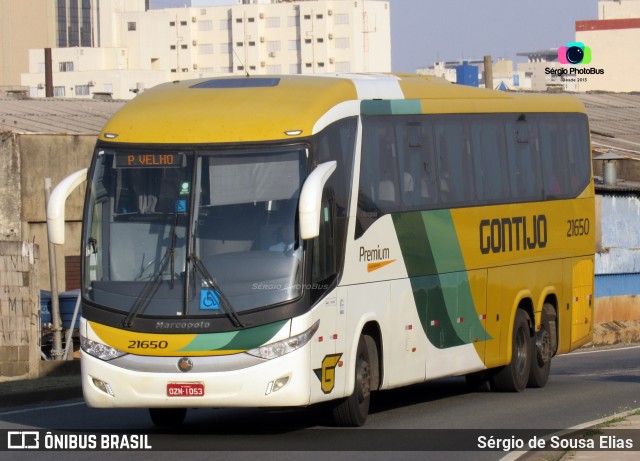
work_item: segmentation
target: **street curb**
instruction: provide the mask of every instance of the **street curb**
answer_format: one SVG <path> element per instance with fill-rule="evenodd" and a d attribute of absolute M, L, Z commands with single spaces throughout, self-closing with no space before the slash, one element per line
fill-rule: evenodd
<path fill-rule="evenodd" d="M 503 457 L 498 461 L 541 461 L 551 459 L 559 459 L 564 456 L 563 451 L 559 450 L 551 451 L 539 450 L 529 450 L 525 451 L 514 451 Z M 620 413 L 615 414 L 596 420 L 580 424 L 576 426 L 554 433 L 548 435 L 543 439 L 548 440 L 554 436 L 565 436 L 580 431 L 593 428 L 614 419 L 625 418 L 640 411 L 640 407 Z"/>
<path fill-rule="evenodd" d="M 45 390 L 41 389 L 14 392 L 4 395 L 0 395 L 0 407 L 4 407 L 17 406 L 31 404 L 37 404 L 79 398 L 83 398 L 82 385 L 68 385 Z"/>

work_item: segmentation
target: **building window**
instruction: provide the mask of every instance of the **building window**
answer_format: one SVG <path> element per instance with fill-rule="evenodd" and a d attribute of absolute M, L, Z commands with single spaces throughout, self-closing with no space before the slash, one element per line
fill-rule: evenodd
<path fill-rule="evenodd" d="M 312 39 L 308 38 L 306 39 L 305 40 L 305 44 L 310 44 L 312 43 Z"/>
<path fill-rule="evenodd" d="M 207 10 L 205 9 L 201 9 L 200 12 L 201 15 L 205 15 L 207 14 Z"/>
<path fill-rule="evenodd" d="M 213 22 L 210 20 L 206 20 L 204 21 L 199 21 L 198 24 L 198 30 L 201 31 L 209 31 L 213 30 Z"/>
<path fill-rule="evenodd" d="M 288 19 L 288 26 L 291 27 L 298 27 L 300 23 L 299 20 L 299 16 L 289 16 Z"/>
<path fill-rule="evenodd" d="M 266 19 L 266 27 L 269 28 L 279 28 L 280 26 L 280 17 L 269 17 L 267 18 Z"/>
<path fill-rule="evenodd" d="M 336 49 L 346 49 L 350 47 L 350 39 L 347 37 L 342 37 L 340 38 L 336 38 L 335 41 L 335 45 Z"/>
<path fill-rule="evenodd" d="M 127 23 L 128 31 L 136 31 L 136 22 L 129 22 Z"/>
<path fill-rule="evenodd" d="M 316 19 L 323 19 L 323 14 L 317 14 L 316 17 Z"/>
<path fill-rule="evenodd" d="M 65 87 L 63 86 L 54 86 L 53 90 L 54 92 L 54 97 L 65 97 Z"/>
<path fill-rule="evenodd" d="M 318 38 L 317 41 L 319 43 L 323 43 L 324 41 L 324 39 L 322 38 Z"/>
<path fill-rule="evenodd" d="M 266 42 L 266 47 L 268 52 L 276 52 L 281 50 L 281 42 L 279 41 L 270 41 Z"/>
<path fill-rule="evenodd" d="M 289 40 L 288 43 L 288 49 L 292 51 L 298 51 L 300 48 L 300 41 L 298 40 Z"/>
<path fill-rule="evenodd" d="M 223 54 L 231 54 L 232 50 L 232 46 L 231 43 L 221 43 L 220 46 L 220 53 Z"/>
<path fill-rule="evenodd" d="M 89 85 L 76 85 L 75 88 L 75 95 L 78 96 L 86 96 L 90 95 L 90 89 Z"/>
<path fill-rule="evenodd" d="M 351 71 L 350 66 L 350 62 L 348 61 L 344 61 L 342 62 L 337 62 L 335 66 L 336 73 L 337 72 L 342 72 L 347 73 Z"/>
<path fill-rule="evenodd" d="M 221 67 L 219 70 L 219 72 L 224 74 L 227 73 L 232 73 L 232 67 Z"/>
<path fill-rule="evenodd" d="M 301 68 L 300 64 L 296 63 L 294 64 L 290 64 L 289 69 L 289 73 L 292 74 L 300 74 L 301 72 Z"/>
<path fill-rule="evenodd" d="M 188 49 L 188 45 L 184 44 L 182 44 L 181 47 L 181 49 Z"/>
<path fill-rule="evenodd" d="M 230 21 L 226 19 L 221 19 L 219 25 L 220 25 L 219 29 L 222 30 L 229 30 L 230 28 Z"/>
<path fill-rule="evenodd" d="M 172 73 L 177 73 L 177 69 L 173 68 L 171 70 Z"/>
<path fill-rule="evenodd" d="M 350 21 L 349 20 L 349 14 L 345 13 L 335 14 L 335 20 L 334 20 L 336 25 L 348 25 Z"/>
<path fill-rule="evenodd" d="M 182 72 L 186 72 L 185 73 L 189 71 L 189 69 L 187 68 L 182 68 Z"/>
<path fill-rule="evenodd" d="M 236 18 L 235 22 L 238 23 L 242 23 L 243 21 L 243 19 L 241 18 Z"/>
<path fill-rule="evenodd" d="M 323 68 L 325 64 L 323 63 L 325 62 L 318 62 L 318 67 Z"/>
<path fill-rule="evenodd" d="M 242 42 L 236 42 L 236 46 L 239 47 L 243 47 L 244 45 L 244 43 Z"/>
<path fill-rule="evenodd" d="M 255 41 L 249 41 L 248 44 L 250 46 L 255 46 L 256 42 L 255 44 Z"/>
<path fill-rule="evenodd" d="M 312 63 L 306 63 L 305 66 L 306 68 L 310 68 L 312 67 Z"/>
<path fill-rule="evenodd" d="M 213 53 L 213 44 L 202 44 L 198 46 L 198 51 L 200 55 L 214 54 Z"/>
<path fill-rule="evenodd" d="M 182 26 L 186 26 L 187 25 L 187 21 L 180 21 L 180 25 Z"/>
<path fill-rule="evenodd" d="M 305 20 L 309 20 L 311 19 L 311 15 L 307 15 L 309 14 L 305 15 L 304 14 L 304 18 Z"/>
<path fill-rule="evenodd" d="M 74 64 L 71 60 L 67 62 L 60 62 L 59 65 L 59 72 L 73 72 L 74 70 Z"/>
<path fill-rule="evenodd" d="M 169 23 L 171 27 L 175 26 L 176 25 L 175 21 L 172 21 Z"/>
<path fill-rule="evenodd" d="M 249 19 L 248 17 L 248 22 L 252 23 L 255 22 L 255 18 L 251 17 Z"/>
<path fill-rule="evenodd" d="M 250 70 L 254 71 L 256 70 L 256 66 L 252 65 L 251 67 L 250 65 Z"/>
<path fill-rule="evenodd" d="M 176 48 L 176 45 L 170 45 L 170 49 L 173 50 L 177 49 Z"/>
<path fill-rule="evenodd" d="M 281 72 L 281 65 L 270 65 L 268 66 L 267 67 L 267 72 L 270 74 L 280 74 Z"/>
<path fill-rule="evenodd" d="M 244 66 L 237 66 L 237 70 L 240 71 L 244 71 Z"/>

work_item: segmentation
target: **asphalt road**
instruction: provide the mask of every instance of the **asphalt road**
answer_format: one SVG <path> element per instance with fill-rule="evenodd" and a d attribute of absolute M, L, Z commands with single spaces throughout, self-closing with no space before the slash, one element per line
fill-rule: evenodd
<path fill-rule="evenodd" d="M 183 428 L 162 435 L 153 427 L 145 410 L 126 409 L 116 410 L 89 409 L 80 400 L 64 401 L 53 405 L 7 408 L 0 411 L 0 429 L 38 429 L 105 432 L 112 431 L 129 431 L 136 434 L 151 434 L 156 447 L 174 448 L 177 452 L 92 452 L 91 459 L 174 460 L 178 457 L 193 460 L 207 459 L 244 460 L 257 458 L 261 460 L 314 459 L 329 458 L 333 460 L 413 460 L 417 459 L 476 460 L 498 460 L 506 454 L 499 451 L 471 451 L 479 434 L 496 436 L 548 433 L 640 407 L 640 346 L 575 353 L 554 358 L 551 377 L 545 389 L 528 389 L 522 393 L 469 393 L 462 378 L 451 378 L 375 394 L 370 415 L 365 429 L 333 429 L 324 408 L 285 410 L 276 411 L 235 409 L 190 410 Z M 16 460 L 51 459 L 52 453 L 0 452 L 0 458 Z M 59 452 L 56 459 L 87 459 L 88 452 Z M 408 451 L 419 447 L 441 447 L 443 444 L 461 451 Z"/>

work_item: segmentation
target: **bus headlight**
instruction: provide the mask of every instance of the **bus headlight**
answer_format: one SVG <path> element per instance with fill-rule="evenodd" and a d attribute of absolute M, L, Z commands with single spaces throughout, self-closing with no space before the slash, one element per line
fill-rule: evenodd
<path fill-rule="evenodd" d="M 262 346 L 258 348 L 246 351 L 248 354 L 268 360 L 276 358 L 297 350 L 307 344 L 317 331 L 319 326 L 319 320 L 312 325 L 313 326 L 304 332 L 295 336 L 273 343 Z"/>
<path fill-rule="evenodd" d="M 82 350 L 88 354 L 95 357 L 105 361 L 111 360 L 122 356 L 128 354 L 125 352 L 123 352 L 114 348 L 98 342 L 90 340 L 82 336 L 81 335 L 80 341 Z"/>

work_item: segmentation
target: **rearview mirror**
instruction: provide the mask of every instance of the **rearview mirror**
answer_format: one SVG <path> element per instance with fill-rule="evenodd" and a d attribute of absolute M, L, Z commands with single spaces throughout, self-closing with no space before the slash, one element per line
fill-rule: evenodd
<path fill-rule="evenodd" d="M 300 195 L 299 204 L 299 211 L 300 233 L 301 238 L 305 240 L 316 238 L 319 234 L 320 226 L 321 202 L 323 189 L 328 179 L 335 170 L 337 165 L 337 161 L 331 161 L 319 165 L 314 169 L 304 182 Z"/>

